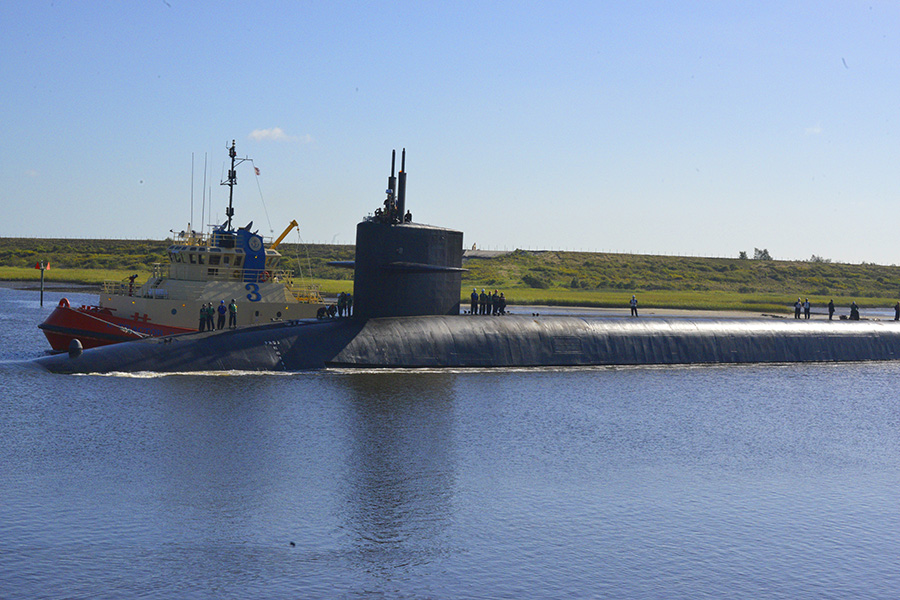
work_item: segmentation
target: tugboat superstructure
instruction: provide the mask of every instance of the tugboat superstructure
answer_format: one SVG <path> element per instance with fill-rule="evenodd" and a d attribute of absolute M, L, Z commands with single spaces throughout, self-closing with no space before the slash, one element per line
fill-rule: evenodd
<path fill-rule="evenodd" d="M 221 183 L 229 187 L 229 200 L 225 222 L 208 234 L 189 231 L 176 234 L 167 250 L 168 265 L 154 264 L 151 276 L 143 285 L 137 286 L 134 275 L 125 281 L 108 281 L 103 284 L 97 306 L 71 307 L 65 298 L 40 327 L 55 351 L 67 350 L 75 338 L 86 348 L 142 338 L 197 331 L 202 307 L 211 304 L 214 310 L 233 303 L 237 305 L 237 325 L 258 324 L 277 320 L 314 318 L 325 305 L 315 287 L 296 285 L 293 270 L 286 267 L 285 259 L 277 250 L 282 240 L 298 224 L 294 220 L 271 245 L 252 228 L 252 221 L 245 227 L 233 228 L 233 193 L 237 180 L 236 166 L 249 159 L 238 159 L 234 141 L 228 151 L 231 162 L 227 180 Z"/>

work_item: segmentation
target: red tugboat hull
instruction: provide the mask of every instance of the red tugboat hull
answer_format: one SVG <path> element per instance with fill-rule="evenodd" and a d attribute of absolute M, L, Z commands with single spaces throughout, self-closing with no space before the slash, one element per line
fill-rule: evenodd
<path fill-rule="evenodd" d="M 93 306 L 70 307 L 68 300 L 63 298 L 47 319 L 38 326 L 43 331 L 51 346 L 56 351 L 67 351 L 72 340 L 77 338 L 85 349 L 149 337 L 153 337 L 195 331 L 191 329 L 163 325 L 114 316 L 111 310 Z"/>

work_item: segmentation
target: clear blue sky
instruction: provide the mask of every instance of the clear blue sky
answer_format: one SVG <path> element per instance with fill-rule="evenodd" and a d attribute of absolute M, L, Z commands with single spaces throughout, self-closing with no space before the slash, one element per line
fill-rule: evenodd
<path fill-rule="evenodd" d="M 257 180 L 250 165 L 240 166 L 235 221 L 276 235 L 296 217 L 304 241 L 353 243 L 356 223 L 382 204 L 392 149 L 407 148 L 408 202 L 416 221 L 465 231 L 465 245 L 499 249 L 563 249 L 728 257 L 766 247 L 774 258 L 807 260 L 814 255 L 846 262 L 899 263 L 900 127 L 900 3 L 894 2 L 350 2 L 192 2 L 168 0 L 78 2 L 37 0 L 0 3 L 1 236 L 140 238 L 161 239 L 191 221 L 191 192 L 195 227 L 223 220 L 227 189 L 220 185 L 229 140 L 262 171 Z M 213 208 L 201 223 L 203 161 L 208 156 Z"/>

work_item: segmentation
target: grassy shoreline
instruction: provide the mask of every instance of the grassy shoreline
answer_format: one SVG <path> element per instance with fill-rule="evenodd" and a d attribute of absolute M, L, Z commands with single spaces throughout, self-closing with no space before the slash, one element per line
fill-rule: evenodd
<path fill-rule="evenodd" d="M 461 301 L 466 306 L 472 288 L 504 291 L 509 304 L 612 308 L 627 308 L 631 294 L 636 294 L 642 308 L 651 308 L 789 313 L 798 297 L 807 298 L 820 309 L 832 298 L 838 307 L 847 307 L 852 300 L 864 308 L 892 307 L 900 294 L 900 267 L 865 263 L 856 265 L 823 261 L 787 261 L 574 252 L 517 250 L 494 255 L 463 258 Z M 45 281 L 56 284 L 99 286 L 105 280 L 121 281 L 136 273 L 138 284 L 147 280 L 155 263 L 166 264 L 167 240 L 107 240 L 0 238 L 0 281 L 39 282 L 41 272 L 33 267 L 39 261 L 49 261 L 52 269 L 45 272 Z M 295 277 L 296 284 L 316 284 L 324 294 L 331 296 L 343 291 L 353 292 L 352 270 L 331 266 L 329 262 L 354 260 L 353 245 L 301 244 L 284 243 L 278 249 L 285 257 L 285 266 L 308 277 Z"/>
<path fill-rule="evenodd" d="M 718 311 L 760 312 L 790 314 L 796 296 L 784 294 L 766 293 L 752 294 L 714 290 L 707 291 L 677 290 L 647 290 L 636 292 L 641 308 Z M 607 308 L 627 308 L 632 293 L 618 291 L 576 290 L 561 288 L 536 289 L 520 286 L 501 287 L 511 305 L 538 305 L 568 307 Z M 94 269 L 52 269 L 45 272 L 45 284 L 56 286 L 63 284 L 84 287 L 86 291 L 94 292 L 104 280 L 124 281 L 134 271 Z M 840 310 L 854 301 L 863 308 L 885 308 L 893 306 L 895 299 L 887 297 L 864 297 L 809 295 L 812 306 L 822 309 L 832 298 Z M 0 267 L 0 282 L 17 282 L 37 285 L 40 280 L 40 270 L 15 267 Z M 325 295 L 332 296 L 344 291 L 353 293 L 352 280 L 336 280 L 309 278 L 304 282 L 318 286 Z M 463 307 L 468 306 L 470 289 L 475 286 L 480 291 L 476 283 L 464 282 L 461 297 Z M 143 282 L 150 273 L 139 273 L 138 281 Z"/>

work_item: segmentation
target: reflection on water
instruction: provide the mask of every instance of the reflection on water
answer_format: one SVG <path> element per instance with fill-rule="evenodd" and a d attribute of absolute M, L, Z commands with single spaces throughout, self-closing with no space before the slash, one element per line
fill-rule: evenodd
<path fill-rule="evenodd" d="M 375 374 L 359 374 L 338 378 L 345 388 L 351 409 L 347 426 L 352 442 L 347 458 L 348 468 L 346 519 L 359 559 L 374 571 L 386 574 L 398 568 L 430 561 L 433 554 L 441 551 L 442 534 L 450 520 L 450 502 L 453 492 L 453 475 L 452 436 L 453 404 L 452 375 L 438 375 L 422 378 L 415 374 L 397 374 L 390 376 Z"/>

